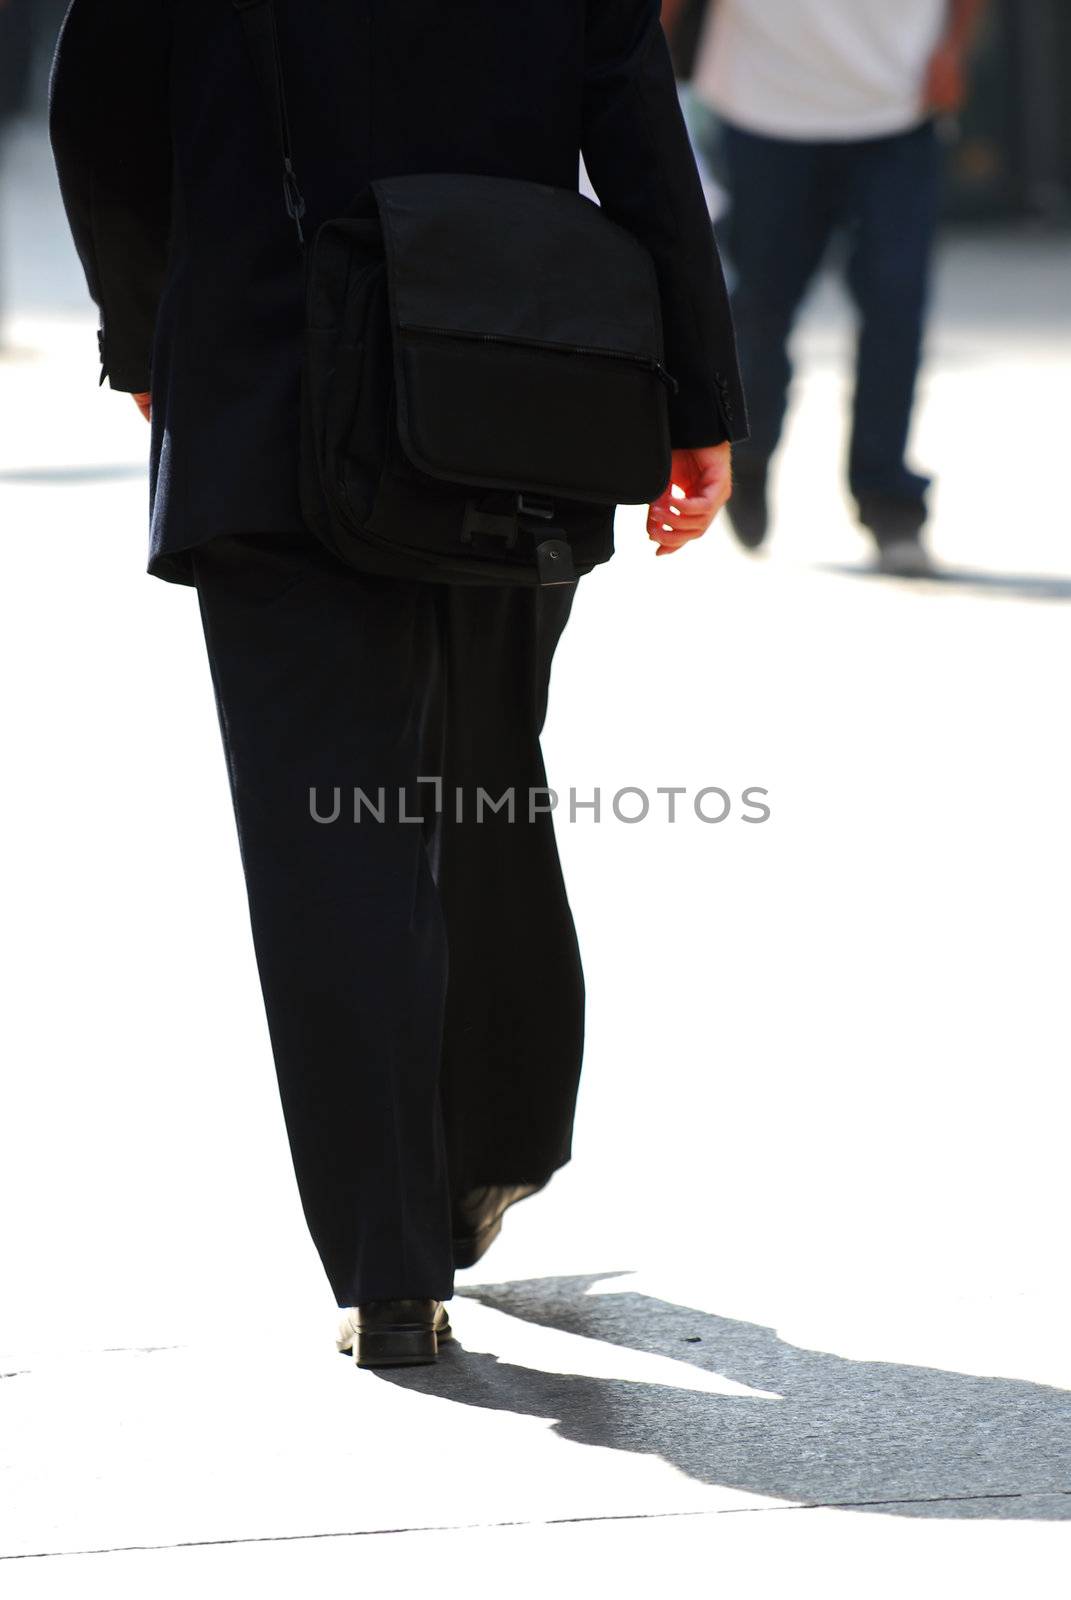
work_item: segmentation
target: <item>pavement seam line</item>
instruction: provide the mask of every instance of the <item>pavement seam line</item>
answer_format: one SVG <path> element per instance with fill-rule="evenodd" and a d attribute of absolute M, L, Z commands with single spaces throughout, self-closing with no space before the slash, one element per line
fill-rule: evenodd
<path fill-rule="evenodd" d="M 665 1521 L 677 1519 L 807 1511 L 821 1509 L 850 1509 L 896 1505 L 967 1503 L 980 1500 L 1027 1500 L 1071 1494 L 1070 1488 L 1018 1491 L 996 1491 L 989 1493 L 891 1498 L 880 1500 L 800 1502 L 796 1504 L 653 1513 L 624 1513 L 601 1516 L 548 1518 L 530 1521 L 516 1520 L 489 1523 L 428 1525 L 181 1541 L 175 1543 L 100 1547 L 71 1550 L 0 1553 L 0 1561 L 39 1559 L 61 1559 L 67 1557 L 289 1542 L 310 1542 L 335 1539 L 388 1536 L 406 1533 L 484 1531 L 499 1528 L 545 1527 L 591 1523 Z"/>

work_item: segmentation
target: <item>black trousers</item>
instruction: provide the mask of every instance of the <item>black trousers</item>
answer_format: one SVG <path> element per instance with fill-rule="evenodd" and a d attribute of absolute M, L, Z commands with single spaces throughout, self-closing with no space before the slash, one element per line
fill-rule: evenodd
<path fill-rule="evenodd" d="M 217 538 L 194 551 L 194 570 L 237 822 L 255 948 L 285 1120 L 304 1214 L 339 1306 L 395 1296 L 449 1298 L 453 1289 L 450 1213 L 458 1197 L 481 1183 L 542 1183 L 569 1159 L 583 1038 L 584 986 L 576 935 L 561 874 L 540 746 L 553 653 L 571 609 L 574 590 L 444 586 L 357 574 L 308 537 L 237 535 Z"/>

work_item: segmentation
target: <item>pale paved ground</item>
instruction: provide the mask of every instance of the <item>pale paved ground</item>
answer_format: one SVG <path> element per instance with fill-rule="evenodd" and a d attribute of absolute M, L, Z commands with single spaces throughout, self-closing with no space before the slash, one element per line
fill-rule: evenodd
<path fill-rule="evenodd" d="M 622 517 L 617 559 L 583 586 L 557 664 L 546 750 L 553 782 L 604 795 L 604 821 L 562 819 L 559 832 L 590 983 L 588 1053 L 572 1165 L 511 1219 L 493 1254 L 460 1281 L 453 1308 L 459 1343 L 435 1369 L 359 1374 L 333 1353 L 333 1305 L 300 1217 L 262 1020 L 214 712 L 192 593 L 144 578 L 144 429 L 128 400 L 97 391 L 93 336 L 37 147 L 17 148 L 5 216 L 19 360 L 0 363 L 4 801 L 4 1114 L 0 1128 L 0 1589 L 5 1595 L 311 1593 L 385 1580 L 406 1594 L 647 1594 L 668 1585 L 708 1595 L 1066 1595 L 1071 1464 L 1066 1282 L 1069 818 L 1068 243 L 1048 238 L 949 245 L 916 453 L 941 471 L 933 545 L 957 581 L 913 587 L 872 578 L 838 487 L 845 331 L 839 298 L 824 292 L 801 340 L 810 361 L 780 482 L 781 519 L 768 558 L 748 561 L 723 532 L 656 570 L 634 515 Z M 674 785 L 769 789 L 770 823 L 614 820 L 614 791 Z"/>

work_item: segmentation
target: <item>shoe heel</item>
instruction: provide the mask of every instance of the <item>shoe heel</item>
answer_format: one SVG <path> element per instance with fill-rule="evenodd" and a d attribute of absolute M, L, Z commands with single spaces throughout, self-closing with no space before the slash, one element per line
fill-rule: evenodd
<path fill-rule="evenodd" d="M 355 1336 L 353 1346 L 353 1360 L 358 1367 L 403 1366 L 435 1363 L 438 1355 L 438 1342 L 436 1332 L 428 1327 L 360 1330 Z"/>

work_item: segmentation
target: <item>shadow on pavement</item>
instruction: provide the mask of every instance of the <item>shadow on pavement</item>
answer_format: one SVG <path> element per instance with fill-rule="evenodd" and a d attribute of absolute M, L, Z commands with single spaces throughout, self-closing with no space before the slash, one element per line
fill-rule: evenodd
<path fill-rule="evenodd" d="M 993 595 L 1032 600 L 1071 601 L 1071 578 L 1056 575 L 1002 574 L 971 569 L 942 566 L 923 578 L 894 577 L 881 573 L 876 566 L 860 566 L 843 563 L 814 563 L 816 570 L 856 579 L 867 579 L 908 584 L 914 589 L 956 589 L 983 595 Z"/>
<path fill-rule="evenodd" d="M 672 1359 L 780 1397 L 717 1395 L 653 1383 L 546 1372 L 502 1362 L 494 1355 L 447 1344 L 436 1366 L 378 1371 L 379 1378 L 461 1404 L 547 1418 L 563 1440 L 659 1457 L 698 1482 L 809 1504 L 910 1516 L 1071 1520 L 1071 1393 L 1028 1381 L 976 1376 L 893 1363 L 858 1361 L 787 1344 L 770 1328 L 713 1315 L 632 1292 L 589 1293 L 606 1273 L 467 1286 L 457 1294 L 529 1323 Z"/>
<path fill-rule="evenodd" d="M 0 482 L 43 487 L 78 485 L 140 478 L 147 476 L 147 465 L 140 464 L 65 465 L 0 469 Z"/>

